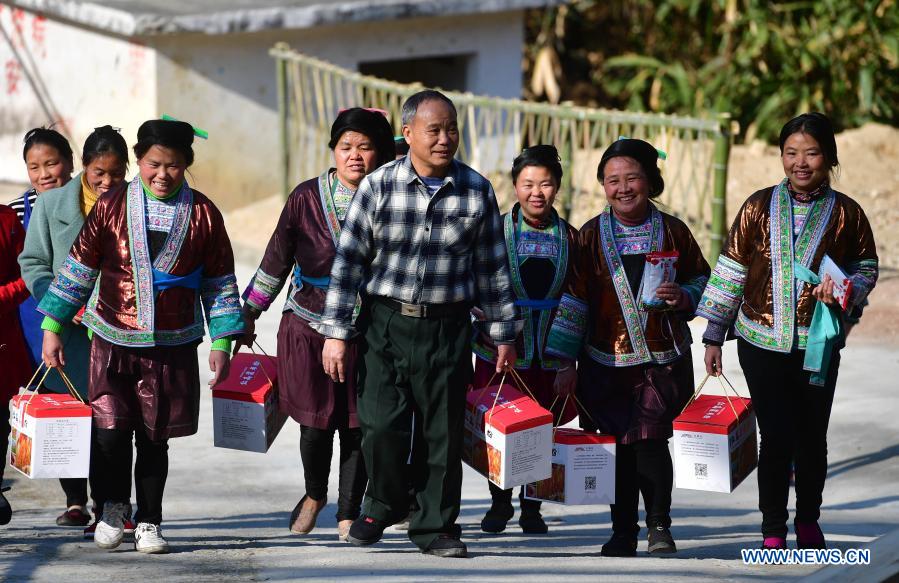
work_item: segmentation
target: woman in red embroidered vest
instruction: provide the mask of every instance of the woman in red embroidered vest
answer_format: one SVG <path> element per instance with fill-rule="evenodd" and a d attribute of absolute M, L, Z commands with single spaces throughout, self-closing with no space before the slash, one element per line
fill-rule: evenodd
<path fill-rule="evenodd" d="M 573 276 L 577 253 L 577 231 L 557 214 L 553 206 L 562 179 L 562 168 L 556 148 L 550 145 L 538 145 L 526 149 L 514 160 L 511 174 L 518 203 L 503 217 L 506 246 L 511 270 L 513 291 L 524 322 L 523 329 L 517 340 L 515 368 L 544 407 L 550 407 L 558 393 L 568 394 L 573 391 L 577 378 L 572 359 L 563 359 L 546 354 L 547 333 L 555 316 L 561 295 Z M 515 512 L 511 501 L 512 490 L 502 490 L 490 482 L 492 504 L 481 523 L 483 532 L 496 533 L 503 532 Z M 496 350 L 485 331 L 475 335 L 473 347 L 476 357 L 473 387 L 486 386 L 495 374 Z M 545 534 L 548 529 L 540 513 L 541 502 L 525 499 L 523 489 L 519 497 L 521 512 L 518 522 L 526 534 Z M 574 417 L 574 402 L 559 419 L 563 424 Z"/>
<path fill-rule="evenodd" d="M 794 118 L 783 127 L 779 141 L 785 177 L 780 184 L 760 190 L 747 199 L 737 216 L 696 314 L 710 320 L 703 338 L 706 348 L 705 362 L 708 374 L 721 372 L 721 347 L 731 330 L 737 334 L 739 359 L 752 398 L 761 435 L 758 471 L 759 507 L 762 513 L 763 548 L 786 548 L 790 467 L 795 467 L 796 502 L 795 527 L 798 548 L 825 548 L 825 539 L 818 522 L 827 467 L 826 435 L 842 348 L 844 344 L 844 321 L 859 315 L 865 299 L 875 285 L 878 275 L 878 260 L 872 230 L 860 205 L 846 195 L 832 190 L 828 176 L 838 165 L 836 142 L 830 121 L 820 113 L 807 113 Z"/>
<path fill-rule="evenodd" d="M 96 202 L 70 252 L 37 308 L 45 315 L 43 357 L 47 366 L 65 366 L 65 356 L 59 334 L 83 305 L 87 304 L 82 321 L 93 333 L 88 384 L 95 440 L 92 456 L 92 486 L 97 498 L 106 502 L 93 539 L 100 548 L 111 549 L 121 544 L 130 494 L 132 438 L 137 452 L 134 473 L 137 496 L 135 547 L 142 553 L 167 553 L 168 545 L 161 535 L 162 501 L 168 470 L 168 438 L 192 435 L 197 431 L 200 395 L 197 347 L 204 335 L 204 314 L 213 341 L 208 363 L 213 373 L 212 384 L 227 376 L 232 338 L 244 333 L 232 251 L 220 212 L 208 197 L 190 188 L 183 176 L 193 161 L 193 127 L 185 122 L 150 120 L 140 126 L 135 151 L 139 173 L 126 188 L 107 193 Z"/>
<path fill-rule="evenodd" d="M 580 230 L 578 275 L 560 303 L 560 312 L 550 332 L 551 351 L 571 359 L 578 355 L 578 393 L 600 430 L 617 436 L 616 503 L 611 506 L 613 537 L 601 548 L 604 556 L 635 556 L 637 547 L 639 494 L 643 493 L 650 553 L 669 553 L 677 551 L 669 530 L 673 472 L 667 441 L 673 435 L 672 422 L 693 392 L 693 373 L 690 349 L 691 337 L 687 326 L 711 271 L 689 229 L 682 221 L 657 209 L 649 200 L 661 194 L 665 185 L 657 165 L 658 151 L 644 140 L 619 139 L 604 152 L 598 168 L 598 177 L 604 188 L 609 206 L 597 217 L 587 222 Z M 648 253 L 678 252 L 675 280 L 659 285 L 655 294 L 644 294 L 644 287 L 653 283 L 646 278 Z M 591 425 L 582 415 L 581 423 L 585 428 Z"/>
<path fill-rule="evenodd" d="M 335 430 L 340 436 L 340 471 L 337 515 L 339 536 L 343 541 L 352 522 L 358 517 L 367 479 L 361 451 L 361 432 L 356 414 L 355 343 L 351 343 L 346 383 L 335 383 L 322 371 L 321 356 L 325 338 L 317 332 L 337 241 L 346 212 L 360 182 L 366 175 L 395 157 L 393 135 L 385 115 L 376 110 L 353 108 L 340 113 L 332 126 L 329 146 L 333 152 L 336 167 L 297 186 L 289 197 L 257 271 L 245 293 L 244 315 L 248 328 L 246 343 L 251 343 L 255 320 L 270 306 L 287 280 L 291 283 L 278 334 L 278 376 L 280 380 L 280 408 L 301 425 L 301 454 L 307 492 L 296 505 L 288 521 L 291 532 L 307 535 L 315 526 L 317 516 L 327 503 L 327 492 Z"/>

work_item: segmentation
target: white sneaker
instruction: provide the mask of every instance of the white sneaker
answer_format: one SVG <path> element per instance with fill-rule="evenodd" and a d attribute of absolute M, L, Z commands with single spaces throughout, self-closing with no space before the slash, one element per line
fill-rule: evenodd
<path fill-rule="evenodd" d="M 162 536 L 160 526 L 150 523 L 139 523 L 134 531 L 135 549 L 139 552 L 150 554 L 163 554 L 169 552 L 169 545 Z"/>
<path fill-rule="evenodd" d="M 124 536 L 124 525 L 125 515 L 128 510 L 128 505 L 123 503 L 105 502 L 102 517 L 98 523 L 94 535 L 94 540 L 98 547 L 105 549 L 114 549 L 120 545 Z"/>

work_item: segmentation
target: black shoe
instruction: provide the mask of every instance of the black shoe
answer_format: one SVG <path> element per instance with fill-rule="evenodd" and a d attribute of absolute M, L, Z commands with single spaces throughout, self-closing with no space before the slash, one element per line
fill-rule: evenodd
<path fill-rule="evenodd" d="M 632 557 L 636 556 L 637 544 L 636 534 L 632 536 L 615 533 L 613 533 L 612 538 L 601 547 L 601 555 L 607 557 Z"/>
<path fill-rule="evenodd" d="M 524 534 L 535 534 L 539 535 L 548 533 L 548 527 L 543 519 L 539 510 L 522 510 L 518 522 Z"/>
<path fill-rule="evenodd" d="M 648 552 L 651 554 L 672 554 L 677 552 L 675 543 L 669 529 L 661 525 L 649 528 L 648 543 Z"/>
<path fill-rule="evenodd" d="M 509 503 L 493 503 L 482 520 L 481 525 L 481 531 L 494 534 L 503 532 L 506 528 L 507 523 L 514 515 L 514 507 Z"/>
<path fill-rule="evenodd" d="M 0 491 L 0 525 L 6 525 L 11 521 L 12 511 L 11 507 L 8 501 L 4 495 Z"/>
<path fill-rule="evenodd" d="M 381 539 L 384 530 L 388 524 L 368 516 L 363 515 L 354 521 L 349 531 L 347 538 L 348 541 L 358 546 L 365 546 L 375 544 Z"/>
<path fill-rule="evenodd" d="M 450 535 L 443 534 L 434 539 L 426 549 L 422 550 L 422 553 L 447 558 L 467 558 L 467 546 L 457 538 Z"/>

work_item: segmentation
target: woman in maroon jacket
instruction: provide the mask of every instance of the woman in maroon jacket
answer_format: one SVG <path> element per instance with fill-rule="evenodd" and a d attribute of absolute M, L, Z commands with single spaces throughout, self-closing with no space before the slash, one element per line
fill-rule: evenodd
<path fill-rule="evenodd" d="M 2 483 L 9 430 L 9 411 L 7 402 L 28 379 L 29 372 L 29 357 L 18 318 L 18 306 L 29 297 L 29 293 L 21 276 L 17 258 L 23 247 L 25 232 L 14 211 L 5 205 L 0 205 L 0 369 L 3 373 L 0 377 L 0 441 L 4 454 L 0 464 L 0 483 Z M 0 524 L 7 524 L 11 518 L 11 507 L 0 490 Z"/>
<path fill-rule="evenodd" d="M 337 515 L 339 537 L 344 540 L 351 524 L 358 517 L 367 479 L 361 451 L 361 432 L 356 414 L 356 388 L 353 364 L 356 348 L 351 344 L 351 362 L 346 383 L 335 383 L 322 371 L 321 356 L 325 338 L 317 331 L 337 242 L 348 207 L 362 179 L 378 167 L 395 158 L 393 134 L 385 116 L 376 110 L 353 108 L 340 113 L 332 126 L 330 144 L 336 167 L 297 186 L 289 197 L 257 271 L 245 293 L 244 317 L 248 343 L 252 341 L 254 322 L 272 303 L 287 280 L 291 282 L 278 333 L 278 376 L 280 380 L 280 408 L 301 425 L 300 449 L 307 491 L 295 507 L 289 521 L 290 531 L 299 534 L 307 534 L 314 528 L 317 516 L 327 503 L 327 491 L 335 430 L 340 436 L 340 470 Z"/>

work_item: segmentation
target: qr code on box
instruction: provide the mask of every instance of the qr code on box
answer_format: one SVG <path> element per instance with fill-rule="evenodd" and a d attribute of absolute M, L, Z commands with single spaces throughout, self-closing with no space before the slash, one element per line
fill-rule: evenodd
<path fill-rule="evenodd" d="M 699 463 L 694 463 L 694 473 L 695 477 L 704 478 L 708 477 L 708 469 L 707 464 Z"/>
<path fill-rule="evenodd" d="M 596 476 L 585 476 L 585 483 L 584 490 L 595 491 L 596 489 Z"/>

